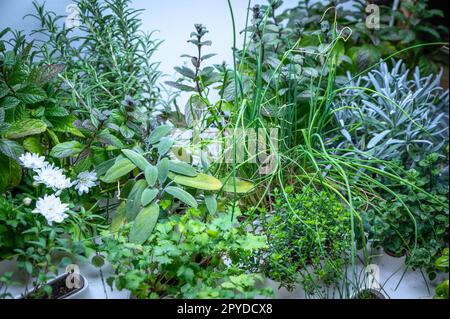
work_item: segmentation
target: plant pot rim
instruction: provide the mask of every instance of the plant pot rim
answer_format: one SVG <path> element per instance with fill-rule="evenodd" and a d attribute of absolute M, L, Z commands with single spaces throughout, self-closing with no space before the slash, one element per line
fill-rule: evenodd
<path fill-rule="evenodd" d="M 395 258 L 400 258 L 404 257 L 408 254 L 406 250 L 403 250 L 403 252 L 398 254 L 395 253 L 388 249 L 384 248 L 383 247 L 383 251 L 389 256 Z"/>
<path fill-rule="evenodd" d="M 56 299 L 71 299 L 79 295 L 88 289 L 89 285 L 88 281 L 85 276 L 81 275 L 83 274 L 77 274 L 79 275 L 81 279 L 82 287 L 77 289 L 75 289 L 64 295 Z M 62 279 L 63 278 L 68 275 L 68 273 L 64 273 L 62 274 L 57 276 L 46 283 L 48 285 L 50 285 L 55 282 Z M 16 296 L 15 295 L 14 299 L 24 299 L 22 294 L 20 294 Z M 28 293 L 30 294 L 30 293 L 34 292 L 34 288 L 30 289 Z"/>
<path fill-rule="evenodd" d="M 373 299 L 386 299 L 385 295 L 383 294 L 378 290 L 371 288 L 363 288 L 365 289 L 361 289 L 355 293 L 352 297 L 352 299 L 361 299 L 362 301 L 362 298 L 357 298 L 357 296 L 362 294 L 363 293 L 369 293 L 376 297 L 376 298 Z"/>

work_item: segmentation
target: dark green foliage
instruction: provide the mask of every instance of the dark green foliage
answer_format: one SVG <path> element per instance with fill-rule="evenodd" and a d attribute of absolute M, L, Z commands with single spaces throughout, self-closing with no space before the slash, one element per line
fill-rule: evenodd
<path fill-rule="evenodd" d="M 20 32 L 14 32 L 9 42 L 0 37 L 0 160 L 1 164 L 0 171 L 0 193 L 17 186 L 20 181 L 22 172 L 17 162 L 18 158 L 25 150 L 33 153 L 42 154 L 49 150 L 51 146 L 57 144 L 61 135 L 67 135 L 83 137 L 82 133 L 74 126 L 75 116 L 67 111 L 67 102 L 62 96 L 55 83 L 55 78 L 64 68 L 60 65 L 39 63 L 35 61 L 35 53 L 32 42 L 27 43 Z M 2 37 L 9 33 L 9 29 L 2 31 Z"/>
<path fill-rule="evenodd" d="M 429 154 L 412 168 L 406 172 L 406 177 L 414 186 L 421 188 L 422 192 L 411 187 L 393 185 L 390 187 L 409 209 L 412 215 L 411 216 L 397 198 L 390 194 L 385 194 L 378 208 L 369 210 L 366 216 L 366 226 L 370 238 L 376 246 L 380 246 L 395 255 L 407 254 L 406 263 L 415 269 L 421 269 L 426 270 L 431 278 L 435 277 L 434 263 L 442 247 L 448 247 L 449 225 L 448 184 L 448 166 L 443 168 L 441 158 L 436 154 Z M 425 191 L 431 193 L 431 198 Z"/>

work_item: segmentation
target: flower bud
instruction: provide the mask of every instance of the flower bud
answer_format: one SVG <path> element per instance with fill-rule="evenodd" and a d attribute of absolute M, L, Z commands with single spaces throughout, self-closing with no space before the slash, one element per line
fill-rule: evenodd
<path fill-rule="evenodd" d="M 32 202 L 32 199 L 28 197 L 27 197 L 23 199 L 23 204 L 26 206 L 30 206 Z"/>

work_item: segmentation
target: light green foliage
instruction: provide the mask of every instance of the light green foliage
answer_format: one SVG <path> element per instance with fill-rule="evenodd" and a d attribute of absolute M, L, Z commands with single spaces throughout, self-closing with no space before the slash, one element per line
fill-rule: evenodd
<path fill-rule="evenodd" d="M 439 271 L 443 271 L 447 273 L 448 275 L 449 267 L 449 250 L 447 247 L 442 253 L 442 255 L 436 260 L 435 265 L 436 269 Z M 440 284 L 436 287 L 434 299 L 449 299 L 449 280 L 448 278 L 445 280 Z"/>
<path fill-rule="evenodd" d="M 247 273 L 245 269 L 241 269 L 242 262 L 258 251 L 267 247 L 265 236 L 250 235 L 243 229 L 236 227 L 236 218 L 231 225 L 231 215 L 221 213 L 204 217 L 198 209 L 189 209 L 181 216 L 174 215 L 160 221 L 147 241 L 142 245 L 130 244 L 126 238 L 121 237 L 117 240 L 106 240 L 105 247 L 109 253 L 108 258 L 115 268 L 115 274 L 107 280 L 110 285 L 120 290 L 125 289 L 130 289 L 135 297 L 142 298 L 252 298 L 258 295 L 270 295 L 269 289 L 256 289 L 255 285 L 263 279 L 260 275 Z"/>

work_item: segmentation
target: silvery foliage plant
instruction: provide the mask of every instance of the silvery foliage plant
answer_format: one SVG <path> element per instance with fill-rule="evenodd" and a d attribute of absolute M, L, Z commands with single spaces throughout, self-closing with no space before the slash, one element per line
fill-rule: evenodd
<path fill-rule="evenodd" d="M 333 105 L 335 117 L 341 133 L 333 143 L 338 149 L 348 150 L 349 154 L 357 155 L 367 159 L 377 158 L 383 160 L 400 159 L 404 165 L 408 165 L 417 160 L 424 154 L 434 152 L 442 154 L 443 148 L 448 145 L 448 117 L 449 91 L 443 89 L 440 85 L 442 71 L 437 75 L 422 76 L 418 67 L 413 72 L 401 61 L 392 61 L 393 68 L 390 68 L 388 63 L 383 63 L 366 75 L 354 78 L 349 73 L 346 88 L 338 94 Z"/>

